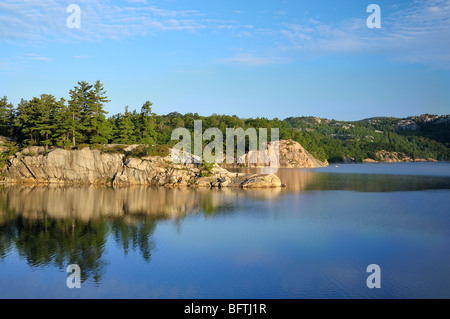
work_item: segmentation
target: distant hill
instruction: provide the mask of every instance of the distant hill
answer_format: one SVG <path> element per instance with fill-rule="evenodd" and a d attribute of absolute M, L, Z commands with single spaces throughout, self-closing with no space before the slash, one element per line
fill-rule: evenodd
<path fill-rule="evenodd" d="M 301 143 L 306 149 L 323 160 L 325 159 L 331 162 L 341 162 L 347 158 L 351 158 L 358 162 L 368 158 L 377 161 L 384 160 L 379 155 L 382 150 L 384 153 L 397 152 L 413 159 L 420 159 L 450 160 L 450 115 L 436 115 L 424 114 L 419 116 L 411 116 L 406 118 L 384 117 L 376 117 L 355 121 L 339 121 L 313 117 L 290 117 L 283 120 L 286 126 L 298 131 L 298 137 L 293 139 Z"/>

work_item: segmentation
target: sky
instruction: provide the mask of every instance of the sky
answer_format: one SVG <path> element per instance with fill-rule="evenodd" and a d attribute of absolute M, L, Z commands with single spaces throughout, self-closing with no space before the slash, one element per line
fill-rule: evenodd
<path fill-rule="evenodd" d="M 450 114 L 450 0 L 414 1 L 349 0 L 285 1 L 261 0 L 128 0 L 124 1 L 102 0 L 23 0 L 1 0 L 0 5 L 0 94 L 16 105 L 22 98 L 27 100 L 45 93 L 69 99 L 69 91 L 80 81 L 102 81 L 110 102 L 104 107 L 111 115 L 123 112 L 125 106 L 139 111 L 145 101 L 150 100 L 157 115 L 171 112 L 234 115 L 245 118 L 265 117 L 282 119 L 292 116 L 317 116 L 323 118 L 352 121 L 378 116 L 404 117 L 423 114 Z M 380 9 L 381 28 L 369 28 L 366 22 L 373 12 L 366 12 L 369 4 L 377 4 Z M 79 7 L 79 20 L 73 20 L 75 11 L 67 10 L 72 3 Z M 80 21 L 79 28 L 70 27 L 76 21 Z"/>

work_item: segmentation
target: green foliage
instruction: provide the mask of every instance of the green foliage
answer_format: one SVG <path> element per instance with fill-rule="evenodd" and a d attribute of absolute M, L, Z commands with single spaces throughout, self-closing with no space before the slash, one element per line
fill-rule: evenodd
<path fill-rule="evenodd" d="M 14 107 L 12 103 L 8 102 L 7 98 L 5 95 L 4 97 L 0 99 L 0 135 L 3 136 L 11 136 L 13 135 L 13 131 Z"/>
<path fill-rule="evenodd" d="M 10 156 L 15 154 L 15 153 L 19 151 L 19 148 L 15 142 L 6 142 L 0 145 L 0 146 L 3 150 L 4 151 L 0 152 L 0 170 L 5 167 Z"/>
<path fill-rule="evenodd" d="M 212 175 L 212 170 L 214 166 L 214 163 L 208 163 L 204 161 L 199 165 L 200 172 L 200 176 L 203 177 L 208 177 Z"/>
<path fill-rule="evenodd" d="M 136 142 L 135 133 L 135 126 L 133 122 L 132 114 L 128 110 L 128 106 L 126 106 L 124 114 L 119 114 L 116 132 L 116 136 L 114 142 L 114 143 L 125 144 L 133 144 Z"/>

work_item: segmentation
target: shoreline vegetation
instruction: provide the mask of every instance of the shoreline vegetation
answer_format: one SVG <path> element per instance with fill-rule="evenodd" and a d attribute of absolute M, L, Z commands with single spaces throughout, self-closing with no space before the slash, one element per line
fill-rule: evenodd
<path fill-rule="evenodd" d="M 49 94 L 42 94 L 29 100 L 22 99 L 15 107 L 6 97 L 0 98 L 0 162 L 2 182 L 67 183 L 87 181 L 94 183 L 117 185 L 146 184 L 172 186 L 197 186 L 224 187 L 245 185 L 243 177 L 225 170 L 230 168 L 259 166 L 247 162 L 243 164 L 202 164 L 191 167 L 170 163 L 170 150 L 178 142 L 170 139 L 174 129 L 182 127 L 193 133 L 195 119 L 203 122 L 203 129 L 218 128 L 225 136 L 226 128 L 267 128 L 278 128 L 280 141 L 279 167 L 321 167 L 333 163 L 450 161 L 450 115 L 433 115 L 427 114 L 405 118 L 378 117 L 356 121 L 340 121 L 308 116 L 291 117 L 284 119 L 250 118 L 213 114 L 205 117 L 195 113 L 182 114 L 175 112 L 164 115 L 154 114 L 151 101 L 146 101 L 138 111 L 125 106 L 124 112 L 110 116 L 104 107 L 109 101 L 102 83 L 98 81 L 92 84 L 81 80 L 69 93 L 69 101 Z M 247 176 L 247 187 L 278 187 L 282 185 L 273 174 L 271 181 L 262 176 Z M 203 140 L 203 146 L 210 142 Z"/>

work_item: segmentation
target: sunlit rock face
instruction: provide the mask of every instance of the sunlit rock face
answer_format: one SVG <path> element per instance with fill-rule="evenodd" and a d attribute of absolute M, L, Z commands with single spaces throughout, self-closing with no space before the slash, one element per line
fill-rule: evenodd
<path fill-rule="evenodd" d="M 280 140 L 280 141 L 269 143 L 265 151 L 267 159 L 261 158 L 261 152 L 253 150 L 238 158 L 237 163 L 231 164 L 223 164 L 224 167 L 229 168 L 248 167 L 257 168 L 262 168 L 274 165 L 273 161 L 277 160 L 276 166 L 280 168 L 314 168 L 327 166 L 329 162 L 323 162 L 317 159 L 304 149 L 298 142 L 291 140 Z M 277 157 L 274 156 L 275 147 L 279 153 Z"/>
<path fill-rule="evenodd" d="M 92 150 L 88 148 L 77 150 L 54 149 L 47 152 L 42 148 L 35 149 L 27 148 L 10 159 L 6 168 L 3 172 L 3 183 L 23 183 L 72 185 L 76 184 L 93 185 L 111 185 L 115 187 L 123 186 L 144 185 L 171 187 L 198 187 L 217 188 L 228 187 L 265 188 L 278 187 L 282 185 L 278 177 L 272 174 L 269 178 L 265 178 L 232 173 L 216 164 L 205 166 L 190 164 L 182 164 L 174 163 L 171 156 L 162 157 L 152 156 L 137 158 L 127 158 L 124 154 L 116 153 L 104 153 L 99 150 Z"/>

